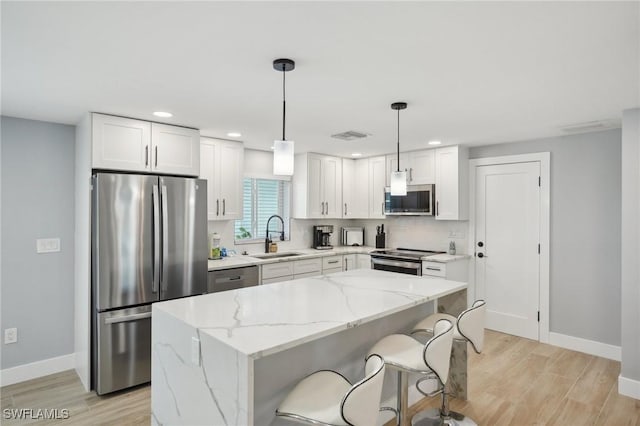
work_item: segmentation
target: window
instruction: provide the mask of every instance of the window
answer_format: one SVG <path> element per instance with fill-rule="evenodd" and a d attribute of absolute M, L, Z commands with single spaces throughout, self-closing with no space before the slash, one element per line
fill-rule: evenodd
<path fill-rule="evenodd" d="M 285 226 L 284 230 L 286 239 L 289 239 L 290 193 L 290 182 L 284 180 L 243 178 L 243 219 L 235 221 L 235 242 L 246 242 L 265 239 L 267 221 L 270 216 L 277 214 L 283 218 Z M 270 222 L 270 231 L 281 231 L 281 226 L 279 220 L 275 219 Z M 277 241 L 278 236 L 273 233 L 272 238 Z"/>

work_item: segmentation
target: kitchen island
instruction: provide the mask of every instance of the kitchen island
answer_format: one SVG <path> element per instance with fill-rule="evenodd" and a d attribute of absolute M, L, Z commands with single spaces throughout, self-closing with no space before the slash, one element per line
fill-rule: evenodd
<path fill-rule="evenodd" d="M 421 277 L 376 270 L 355 270 L 351 271 L 157 303 L 153 305 L 152 326 L 152 418 L 154 424 L 265 425 L 278 424 L 282 420 L 274 418 L 274 411 L 287 393 L 300 379 L 318 369 L 335 369 L 351 380 L 362 377 L 365 353 L 378 339 L 389 334 L 408 331 L 413 324 L 433 312 L 433 300 L 458 292 L 466 298 L 466 283 Z M 383 398 L 395 395 L 393 380 L 386 380 Z"/>

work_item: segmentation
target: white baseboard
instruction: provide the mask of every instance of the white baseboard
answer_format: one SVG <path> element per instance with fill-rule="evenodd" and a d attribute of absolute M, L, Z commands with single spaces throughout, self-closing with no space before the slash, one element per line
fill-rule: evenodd
<path fill-rule="evenodd" d="M 620 375 L 618 379 L 618 393 L 626 396 L 640 400 L 640 381 L 627 378 Z"/>
<path fill-rule="evenodd" d="M 75 358 L 74 353 L 70 354 L 35 362 L 14 367 L 0 370 L 0 386 L 5 386 L 56 373 L 75 368 Z"/>
<path fill-rule="evenodd" d="M 549 344 L 576 351 L 617 361 L 621 361 L 621 347 L 599 342 L 553 332 L 549 332 Z"/>

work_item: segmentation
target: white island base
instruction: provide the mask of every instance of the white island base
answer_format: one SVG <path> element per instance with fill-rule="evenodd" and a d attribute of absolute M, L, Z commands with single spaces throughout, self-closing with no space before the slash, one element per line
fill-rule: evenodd
<path fill-rule="evenodd" d="M 433 300 L 446 295 L 466 290 L 466 283 L 419 277 L 375 270 L 357 270 L 170 301 L 154 304 L 152 320 L 152 423 L 162 425 L 268 425 L 291 424 L 275 417 L 275 410 L 287 394 L 300 379 L 319 369 L 335 369 L 352 381 L 363 377 L 365 353 L 377 340 L 389 334 L 408 331 L 418 321 L 433 312 Z M 382 398 L 395 406 L 395 375 L 388 371 Z M 388 412 L 382 412 L 380 422 L 391 417 Z"/>

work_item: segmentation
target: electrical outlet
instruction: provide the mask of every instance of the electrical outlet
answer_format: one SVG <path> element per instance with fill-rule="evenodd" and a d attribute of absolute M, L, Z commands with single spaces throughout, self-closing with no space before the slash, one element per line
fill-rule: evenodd
<path fill-rule="evenodd" d="M 17 328 L 7 328 L 9 329 L 5 329 L 4 338 L 4 343 L 6 344 L 17 343 L 18 337 L 18 335 Z"/>
<path fill-rule="evenodd" d="M 43 253 L 60 252 L 60 238 L 50 238 L 46 239 L 37 239 L 36 243 L 36 247 L 37 253 Z"/>

